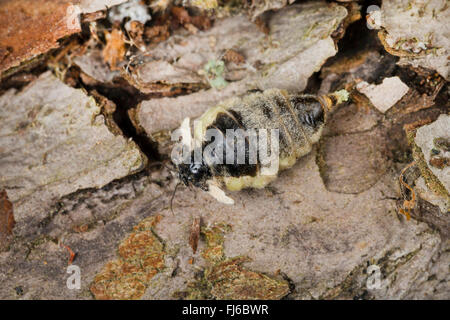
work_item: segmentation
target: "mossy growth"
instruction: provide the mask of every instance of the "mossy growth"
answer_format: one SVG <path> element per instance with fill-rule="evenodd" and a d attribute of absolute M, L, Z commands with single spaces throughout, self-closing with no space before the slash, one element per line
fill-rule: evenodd
<path fill-rule="evenodd" d="M 241 299 L 245 300 L 262 299 L 268 300 L 275 299 L 280 299 L 290 293 L 289 283 L 285 280 L 274 276 L 270 276 L 263 273 L 252 271 L 242 266 L 244 262 L 250 261 L 250 258 L 240 256 L 227 259 L 224 253 L 223 245 L 225 237 L 225 233 L 231 231 L 231 226 L 224 224 L 219 224 L 209 228 L 202 228 L 201 233 L 206 241 L 207 248 L 203 252 L 203 256 L 211 265 L 202 272 L 195 281 L 190 283 L 185 291 L 175 293 L 175 297 L 186 299 Z"/>
<path fill-rule="evenodd" d="M 225 70 L 225 66 L 224 61 L 220 60 L 211 60 L 204 66 L 204 70 L 208 81 L 212 88 L 221 89 L 227 86 L 228 82 L 224 79 L 223 75 Z"/>
<path fill-rule="evenodd" d="M 424 156 L 421 149 L 415 142 L 416 130 L 418 128 L 407 128 L 405 129 L 408 142 L 412 149 L 412 154 L 415 161 L 420 171 L 422 177 L 423 177 L 428 188 L 435 193 L 445 198 L 450 202 L 450 196 L 446 189 L 436 176 L 433 173 L 429 168 L 427 164 Z"/>
<path fill-rule="evenodd" d="M 161 216 L 157 215 L 145 219 L 134 227 L 133 231 L 119 246 L 119 258 L 106 264 L 101 272 L 96 275 L 90 289 L 95 298 L 104 300 L 111 299 L 138 299 L 142 296 L 149 285 L 152 278 L 164 268 L 164 259 L 165 253 L 164 244 L 155 233 L 153 229 L 156 224 L 161 220 Z"/>

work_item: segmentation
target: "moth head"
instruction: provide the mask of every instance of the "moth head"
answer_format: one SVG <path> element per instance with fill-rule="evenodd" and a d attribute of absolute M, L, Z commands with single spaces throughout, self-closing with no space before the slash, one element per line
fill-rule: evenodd
<path fill-rule="evenodd" d="M 172 161 L 177 166 L 178 176 L 181 182 L 188 186 L 192 185 L 208 192 L 212 196 L 220 202 L 227 204 L 234 204 L 234 200 L 228 197 L 225 193 L 214 181 L 210 166 L 203 159 L 201 162 L 195 161 L 195 153 L 201 151 L 201 147 L 196 146 L 197 141 L 192 138 L 192 135 L 189 118 L 185 118 L 179 129 L 181 134 L 182 139 L 181 150 L 173 150 L 172 157 Z"/>
<path fill-rule="evenodd" d="M 179 179 L 187 186 L 192 185 L 200 188 L 204 190 L 208 190 L 207 182 L 212 176 L 209 166 L 203 163 L 198 163 L 193 162 L 189 163 L 182 163 L 178 165 Z"/>

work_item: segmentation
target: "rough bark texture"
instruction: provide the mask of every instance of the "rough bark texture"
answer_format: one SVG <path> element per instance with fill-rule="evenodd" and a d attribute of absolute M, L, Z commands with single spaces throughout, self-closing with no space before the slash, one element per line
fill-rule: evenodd
<path fill-rule="evenodd" d="M 224 79 L 231 81 L 225 88 L 212 88 L 184 96 L 143 101 L 137 109 L 137 123 L 150 135 L 159 131 L 173 129 L 186 117 L 197 117 L 210 107 L 227 98 L 242 94 L 251 89 L 264 89 L 275 87 L 295 91 L 301 91 L 305 89 L 309 78 L 328 58 L 336 53 L 334 42 L 330 36 L 338 27 L 347 14 L 345 7 L 333 5 L 327 6 L 320 2 L 312 2 L 304 4 L 291 6 L 274 14 L 269 21 L 270 34 L 267 36 L 244 16 L 231 17 L 217 22 L 214 27 L 206 32 L 186 37 L 174 36 L 149 52 L 153 61 L 143 64 L 132 76 L 132 82 L 142 91 L 156 83 L 208 85 L 206 79 L 197 75 L 210 60 L 219 60 L 227 49 L 234 49 L 243 55 L 246 60 L 244 65 L 231 65 L 223 75 Z"/>
<path fill-rule="evenodd" d="M 385 46 L 392 50 L 388 52 L 401 57 L 399 64 L 409 64 L 415 66 L 421 66 L 433 69 L 439 72 L 444 78 L 449 79 L 449 56 L 450 40 L 449 36 L 450 28 L 449 24 L 447 23 L 450 19 L 450 13 L 447 0 L 419 1 L 415 1 L 414 4 L 407 0 L 397 0 L 395 1 L 384 1 L 382 7 L 382 26 L 386 29 L 386 34 L 382 36 L 385 40 Z"/>
<path fill-rule="evenodd" d="M 33 0 L 13 0 L 9 1 L 3 1 L 0 7 L 0 28 L 2 31 L 0 37 L 0 74 L 12 67 L 16 67 L 23 61 L 30 59 L 51 49 L 58 47 L 57 39 L 79 32 L 81 28 L 77 15 L 71 17 L 68 13 L 68 9 L 72 2 L 68 0 L 48 1 L 44 1 L 38 6 L 33 5 Z"/>
<path fill-rule="evenodd" d="M 29 85 L 15 87 L 12 80 L 2 84 L 0 103 L 0 299 L 450 299 L 450 221 L 448 209 L 431 188 L 426 166 L 447 189 L 450 182 L 446 162 L 432 162 L 439 167 L 428 167 L 438 148 L 441 156 L 448 156 L 448 129 L 448 89 L 441 58 L 421 60 L 415 56 L 403 56 L 400 61 L 391 55 L 407 49 L 386 47 L 390 40 L 378 42 L 376 30 L 366 30 L 365 21 L 348 24 L 354 5 L 307 0 L 290 6 L 287 1 L 255 1 L 247 16 L 230 14 L 225 8 L 218 8 L 213 26 L 204 30 L 171 20 L 178 29 L 171 29 L 152 16 L 151 23 L 139 27 L 165 29 L 167 40 L 147 43 L 143 52 L 127 42 L 124 68 L 113 72 L 100 55 L 104 44 L 97 42 L 104 30 L 95 31 L 76 57 L 69 56 L 70 65 L 63 82 L 48 71 L 22 80 Z M 179 186 L 171 204 L 177 180 L 167 167 L 170 144 L 163 133 L 178 126 L 183 117 L 194 117 L 228 97 L 245 94 L 248 89 L 273 87 L 324 94 L 346 87 L 351 93 L 351 100 L 331 114 L 319 143 L 291 169 L 281 172 L 276 180 L 264 189 L 228 193 L 236 201 L 233 206 L 221 204 L 199 189 Z M 405 8 L 405 1 L 382 1 L 387 20 L 383 32 L 396 39 L 403 38 L 394 18 L 413 19 L 416 27 L 406 31 L 408 39 L 422 36 L 422 16 L 410 16 L 408 12 L 422 9 L 427 18 L 431 7 Z M 443 8 L 426 28 L 435 33 L 436 42 L 448 31 L 440 20 L 448 16 L 449 8 Z M 81 268 L 81 289 L 69 289 L 67 268 L 70 263 Z M 404 92 L 386 102 L 387 92 L 382 84 L 384 79 L 395 79 Z M 278 11 L 265 13 L 269 35 L 250 20 L 261 12 L 280 7 Z M 98 10 L 105 2 L 113 5 L 123 1 L 81 2 L 86 13 Z M 352 86 L 363 81 L 373 90 L 366 94 L 353 90 Z M 379 283 L 370 272 L 374 265 L 380 273 Z M 230 59 L 230 49 L 240 57 Z M 421 65 L 432 69 L 414 68 L 409 65 Z M 415 159 L 418 167 L 406 166 Z M 447 41 L 438 44 L 448 50 Z M 439 7 L 439 1 L 431 1 L 434 7 Z"/>
<path fill-rule="evenodd" d="M 52 204 L 57 203 L 59 198 L 84 188 L 99 188 L 115 180 L 140 170 L 144 167 L 146 159 L 134 143 L 126 139 L 121 135 L 115 135 L 105 126 L 104 116 L 100 114 L 100 108 L 92 97 L 88 97 L 83 91 L 74 89 L 64 84 L 49 73 L 45 73 L 41 77 L 18 93 L 13 89 L 5 93 L 0 99 L 0 107 L 5 115 L 1 117 L 0 136 L 1 153 L 0 163 L 1 167 L 0 180 L 14 206 L 15 217 L 18 223 L 15 232 L 16 236 L 29 239 L 35 237 L 37 231 L 28 229 L 31 225 L 37 226 L 43 218 L 51 216 L 49 210 Z"/>

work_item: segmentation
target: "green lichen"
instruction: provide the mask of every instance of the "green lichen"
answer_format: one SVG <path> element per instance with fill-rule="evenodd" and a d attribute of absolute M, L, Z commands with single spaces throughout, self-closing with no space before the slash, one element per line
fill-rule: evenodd
<path fill-rule="evenodd" d="M 211 228 L 202 228 L 201 232 L 204 237 L 206 241 L 207 247 L 202 254 L 202 255 L 208 262 L 212 263 L 216 263 L 225 260 L 225 255 L 223 250 L 224 234 L 231 230 L 231 226 L 224 224 L 219 224 Z"/>
<path fill-rule="evenodd" d="M 190 5 L 191 3 L 191 5 L 204 10 L 208 10 L 215 9 L 218 7 L 218 3 L 217 0 L 191 0 Z"/>
<path fill-rule="evenodd" d="M 105 265 L 102 271 L 96 275 L 93 282 L 89 289 L 96 299 L 139 299 L 144 294 L 146 289 L 150 284 L 152 278 L 164 268 L 165 247 L 163 242 L 156 234 L 153 228 L 160 221 L 161 215 L 148 217 L 134 227 L 133 231 L 118 247 L 119 258 L 109 262 Z"/>
<path fill-rule="evenodd" d="M 442 196 L 448 200 L 446 201 L 450 201 L 450 195 L 444 186 L 429 168 L 427 164 L 424 156 L 421 149 L 415 142 L 416 130 L 407 130 L 406 134 L 408 142 L 412 149 L 412 154 L 415 161 L 421 173 L 421 176 L 424 178 L 425 182 L 429 189 L 437 194 Z"/>
<path fill-rule="evenodd" d="M 202 255 L 211 265 L 205 270 L 199 276 L 195 281 L 188 284 L 187 289 L 183 292 L 176 292 L 173 296 L 186 299 L 234 299 L 245 300 L 262 299 L 267 300 L 276 299 L 280 299 L 290 293 L 289 283 L 286 280 L 271 276 L 261 273 L 252 271 L 242 266 L 243 263 L 249 261 L 249 258 L 240 256 L 227 259 L 223 251 L 224 233 L 231 231 L 231 226 L 224 224 L 219 224 L 210 228 L 203 228 L 201 232 L 206 241 L 206 248 Z"/>
<path fill-rule="evenodd" d="M 280 299 L 290 293 L 289 283 L 285 280 L 252 271 L 242 266 L 242 264 L 250 259 L 244 257 L 234 257 L 217 264 L 207 271 L 206 276 L 207 281 L 211 284 L 211 294 L 217 299 L 224 300 L 275 300 Z"/>
<path fill-rule="evenodd" d="M 227 86 L 228 82 L 224 79 L 223 74 L 225 70 L 225 66 L 224 61 L 220 60 L 210 60 L 204 67 L 205 74 L 208 81 L 212 88 L 221 89 Z"/>
<path fill-rule="evenodd" d="M 349 97 L 349 92 L 347 90 L 343 89 L 338 91 L 337 91 L 333 93 L 337 100 L 336 105 L 338 105 L 344 102 L 348 101 Z"/>

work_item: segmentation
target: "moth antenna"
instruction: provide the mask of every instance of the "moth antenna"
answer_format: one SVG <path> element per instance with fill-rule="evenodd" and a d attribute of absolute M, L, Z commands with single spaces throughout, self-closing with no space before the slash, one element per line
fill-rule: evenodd
<path fill-rule="evenodd" d="M 175 187 L 172 195 L 170 201 L 170 209 L 173 215 L 175 216 L 173 209 L 173 201 L 178 187 L 181 183 L 181 181 L 177 183 Z"/>

